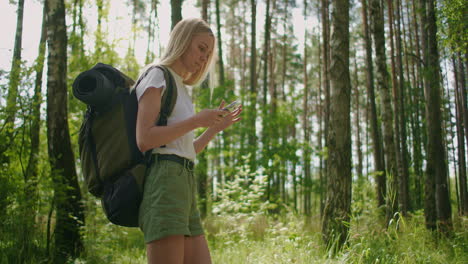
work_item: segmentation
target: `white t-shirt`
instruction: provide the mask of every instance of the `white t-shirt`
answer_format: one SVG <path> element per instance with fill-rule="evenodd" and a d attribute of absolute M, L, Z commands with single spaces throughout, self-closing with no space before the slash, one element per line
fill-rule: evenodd
<path fill-rule="evenodd" d="M 168 118 L 167 123 L 168 125 L 185 120 L 194 115 L 195 113 L 193 103 L 191 98 L 181 76 L 177 74 L 172 70 L 168 68 L 172 74 L 177 87 L 177 98 L 176 103 L 172 112 Z M 193 143 L 195 135 L 193 131 L 191 131 L 171 142 L 167 143 L 165 148 L 157 148 L 153 149 L 153 153 L 168 154 L 175 154 L 193 161 L 195 160 L 196 154 Z M 163 71 L 158 68 L 154 68 L 148 72 L 146 76 L 144 77 L 136 88 L 136 94 L 138 102 L 146 90 L 151 87 L 158 89 L 163 89 L 161 95 L 162 96 L 166 89 L 166 84 Z"/>

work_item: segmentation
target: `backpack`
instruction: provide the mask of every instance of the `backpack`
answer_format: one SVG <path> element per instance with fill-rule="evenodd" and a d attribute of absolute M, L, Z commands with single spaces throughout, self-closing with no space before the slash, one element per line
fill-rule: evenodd
<path fill-rule="evenodd" d="M 142 197 L 145 174 L 150 161 L 151 149 L 145 154 L 140 152 L 136 143 L 136 123 L 138 104 L 135 89 L 131 89 L 135 81 L 113 67 L 99 62 L 92 68 L 79 74 L 73 82 L 73 95 L 88 106 L 79 134 L 79 149 L 82 171 L 88 191 L 94 196 L 100 198 L 106 216 L 112 223 L 123 226 L 132 227 L 138 227 L 138 212 Z M 160 117 L 156 124 L 160 126 L 167 125 L 167 120 L 173 109 L 177 98 L 177 90 L 174 79 L 168 69 L 160 65 L 156 65 L 147 69 L 135 86 L 146 76 L 151 69 L 157 67 L 163 70 L 167 88 L 162 98 Z"/>

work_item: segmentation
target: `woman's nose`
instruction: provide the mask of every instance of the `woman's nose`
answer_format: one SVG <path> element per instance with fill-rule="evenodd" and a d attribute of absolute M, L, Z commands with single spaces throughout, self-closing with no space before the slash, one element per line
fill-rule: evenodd
<path fill-rule="evenodd" d="M 206 54 L 202 54 L 200 58 L 202 62 L 206 62 L 207 59 L 207 55 Z"/>

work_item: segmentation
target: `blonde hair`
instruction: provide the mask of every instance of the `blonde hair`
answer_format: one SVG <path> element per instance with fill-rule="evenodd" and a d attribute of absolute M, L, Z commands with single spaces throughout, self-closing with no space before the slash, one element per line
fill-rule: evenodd
<path fill-rule="evenodd" d="M 215 38 L 213 33 L 209 26 L 204 20 L 197 18 L 189 18 L 180 21 L 177 23 L 171 32 L 167 47 L 158 64 L 160 65 L 169 66 L 179 59 L 189 47 L 194 36 L 198 34 L 208 33 Z M 213 64 L 216 45 L 216 40 L 214 40 L 215 45 L 206 62 L 198 71 L 190 75 L 189 79 L 185 80 L 184 83 L 190 85 L 199 85 L 206 77 Z M 157 64 L 155 63 L 151 65 Z"/>

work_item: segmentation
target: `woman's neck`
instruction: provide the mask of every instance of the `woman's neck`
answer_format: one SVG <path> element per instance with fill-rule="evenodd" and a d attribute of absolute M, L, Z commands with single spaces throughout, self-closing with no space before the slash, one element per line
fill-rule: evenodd
<path fill-rule="evenodd" d="M 190 76 L 190 72 L 187 71 L 185 67 L 180 60 L 176 60 L 175 62 L 170 65 L 169 65 L 172 70 L 177 74 L 182 77 L 183 80 L 187 80 Z"/>

